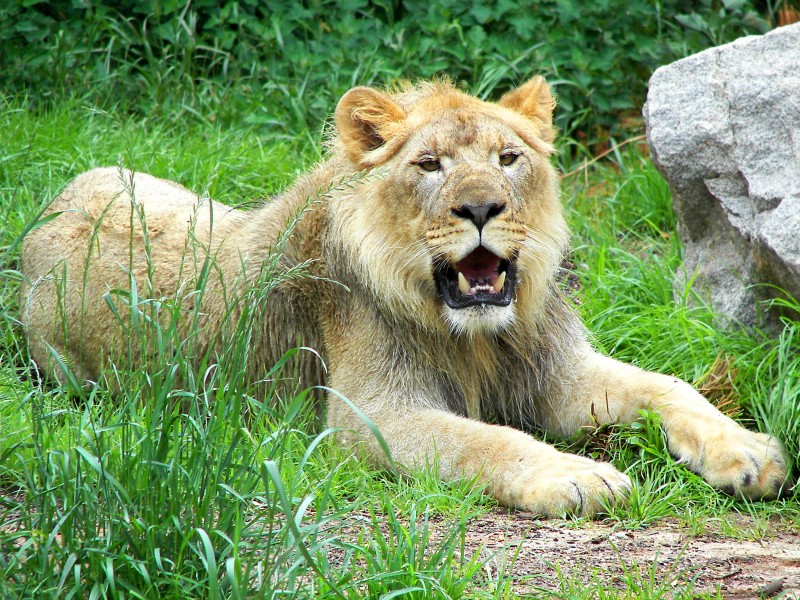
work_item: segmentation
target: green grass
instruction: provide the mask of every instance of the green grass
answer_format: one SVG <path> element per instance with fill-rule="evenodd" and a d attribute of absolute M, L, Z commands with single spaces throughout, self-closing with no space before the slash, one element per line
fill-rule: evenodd
<path fill-rule="evenodd" d="M 181 359 L 162 359 L 142 368 L 107 373 L 119 390 L 44 387 L 30 380 L 27 351 L 17 319 L 19 237 L 38 210 L 76 174 L 95 165 L 118 164 L 166 177 L 231 204 L 246 205 L 280 189 L 319 158 L 321 149 L 304 134 L 299 143 L 259 136 L 245 124 L 223 129 L 185 112 L 179 123 L 165 116 L 131 117 L 115 111 L 99 111 L 77 96 L 36 111 L 22 97 L 0 99 L 0 391 L 0 597 L 244 598 L 372 597 L 437 598 L 513 598 L 513 555 L 498 569 L 488 567 L 491 557 L 465 549 L 464 536 L 471 519 L 495 507 L 470 481 L 443 485 L 429 469 L 403 476 L 377 470 L 335 448 L 303 393 L 276 403 L 239 376 L 235 365 L 246 358 L 246 343 L 232 343 L 217 368 L 194 368 Z M 575 234 L 574 262 L 583 284 L 581 310 L 600 348 L 622 359 L 698 382 L 711 370 L 718 356 L 728 357 L 734 397 L 752 426 L 778 434 L 794 459 L 800 454 L 800 365 L 797 324 L 790 322 L 780 339 L 715 329 L 712 314 L 686 291 L 679 302 L 673 300 L 673 274 L 681 260 L 667 188 L 648 161 L 631 152 L 565 181 L 565 199 Z M 766 518 L 800 524 L 798 492 L 774 503 L 740 502 L 717 492 L 668 456 L 656 417 L 647 414 L 634 428 L 601 430 L 586 440 L 558 442 L 561 446 L 612 460 L 637 482 L 629 506 L 613 508 L 605 519 L 621 529 L 644 529 L 665 518 L 678 519 L 688 532 L 702 533 L 708 519 L 722 523 L 728 536 L 757 537 Z M 654 565 L 632 565 L 619 589 L 607 590 L 600 581 L 582 589 L 568 573 L 560 575 L 556 597 L 667 597 L 673 590 L 653 578 Z M 161 328 L 163 356 L 183 347 L 172 331 Z M 752 531 L 732 525 L 727 516 L 738 511 L 753 517 Z M 154 311 L 152 305 L 128 301 L 127 310 Z M 691 583 L 683 582 L 679 597 L 691 597 Z M 444 535 L 431 524 L 445 522 Z"/>

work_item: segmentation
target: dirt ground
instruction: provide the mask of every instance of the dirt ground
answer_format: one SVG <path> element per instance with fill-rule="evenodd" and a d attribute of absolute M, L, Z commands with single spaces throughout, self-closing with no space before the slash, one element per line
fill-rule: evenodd
<path fill-rule="evenodd" d="M 672 598 L 672 593 L 690 587 L 692 595 L 718 592 L 726 599 L 770 598 L 784 600 L 800 600 L 800 531 L 776 523 L 753 520 L 744 515 L 726 516 L 728 528 L 715 521 L 706 523 L 702 534 L 694 535 L 680 526 L 677 521 L 664 520 L 637 531 L 622 530 L 601 523 L 575 524 L 559 520 L 541 520 L 526 513 L 498 510 L 467 522 L 465 549 L 467 558 L 480 553 L 492 578 L 511 578 L 513 593 L 547 598 L 549 593 L 593 590 L 597 588 L 627 590 L 631 598 L 652 597 L 648 590 L 658 590 L 657 597 Z M 355 537 L 368 528 L 369 515 L 352 513 L 341 522 L 339 532 L 345 538 Z M 447 520 L 431 523 L 431 547 L 450 529 Z M 734 537 L 723 534 L 723 529 L 736 532 Z M 635 594 L 639 585 L 643 590 L 642 597 Z"/>
<path fill-rule="evenodd" d="M 624 587 L 621 583 L 632 578 L 639 582 L 654 581 L 659 589 L 684 587 L 690 582 L 695 593 L 721 591 L 722 597 L 735 599 L 768 597 L 800 600 L 800 534 L 771 523 L 759 524 L 765 531 L 756 539 L 733 539 L 722 534 L 718 523 L 707 523 L 703 535 L 693 536 L 673 522 L 665 521 L 638 531 L 622 531 L 597 523 L 576 527 L 563 522 L 531 519 L 522 513 L 498 512 L 474 520 L 468 525 L 467 546 L 494 555 L 489 564 L 501 569 L 503 562 L 513 561 L 511 576 L 522 579 L 515 592 L 559 590 L 559 569 L 561 578 L 576 584 Z M 742 533 L 753 530 L 754 524 L 749 518 L 742 516 L 733 520 Z"/>

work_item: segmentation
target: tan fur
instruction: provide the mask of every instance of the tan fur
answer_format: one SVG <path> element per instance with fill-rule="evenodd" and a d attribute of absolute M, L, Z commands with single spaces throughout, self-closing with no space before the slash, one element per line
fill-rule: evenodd
<path fill-rule="evenodd" d="M 253 378 L 262 377 L 285 351 L 301 343 L 319 350 L 328 372 L 309 354 L 300 365 L 301 385 L 325 384 L 347 397 L 380 429 L 397 463 L 411 466 L 436 461 L 442 478 L 477 477 L 501 503 L 547 515 L 570 511 L 589 515 L 627 496 L 631 481 L 611 465 L 560 452 L 522 432 L 537 426 L 560 436 L 600 422 L 633 422 L 644 408 L 661 414 L 672 452 L 713 485 L 745 497 L 775 497 L 786 476 L 785 460 L 776 439 L 747 431 L 721 414 L 685 382 L 625 365 L 594 352 L 582 326 L 560 294 L 555 280 L 568 235 L 558 196 L 556 172 L 550 163 L 553 99 L 544 80 L 538 76 L 493 104 L 466 95 L 447 82 L 424 83 L 390 92 L 355 87 L 339 101 L 329 159 L 257 211 L 241 212 L 202 198 L 173 183 L 112 168 L 93 170 L 74 179 L 48 210 L 64 212 L 27 236 L 21 266 L 29 283 L 21 293 L 31 352 L 42 371 L 64 378 L 48 346 L 63 357 L 79 377 L 95 381 L 111 359 L 122 356 L 141 362 L 150 346 L 128 346 L 124 330 L 103 298 L 108 291 L 130 289 L 133 276 L 140 295 L 186 303 L 200 302 L 193 290 L 205 257 L 214 258 L 197 324 L 200 351 L 217 344 L 231 302 L 251 287 L 283 228 L 317 194 L 282 249 L 281 267 L 288 270 L 308 260 L 312 278 L 289 278 L 269 293 L 255 334 L 248 368 Z M 516 298 L 510 306 L 447 307 L 438 294 L 433 275 L 435 266 L 461 260 L 480 244 L 504 260 L 519 256 Z M 327 424 L 347 429 L 337 438 L 380 462 L 385 460 L 369 429 L 337 394 L 327 397 Z M 473 221 L 463 218 L 463 206 L 491 206 L 503 206 L 480 230 Z M 370 171 L 358 184 L 334 186 L 363 169 Z M 512 165 L 501 166 L 499 156 L 510 151 L 519 156 Z M 421 167 L 425 160 L 439 161 L 431 172 Z"/>

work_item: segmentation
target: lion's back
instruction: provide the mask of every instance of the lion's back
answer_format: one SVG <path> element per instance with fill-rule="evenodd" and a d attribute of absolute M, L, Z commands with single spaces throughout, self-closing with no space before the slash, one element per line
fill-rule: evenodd
<path fill-rule="evenodd" d="M 41 220 L 26 236 L 21 251 L 21 269 L 24 279 L 20 294 L 23 321 L 27 328 L 31 354 L 38 365 L 50 374 L 60 375 L 53 362 L 51 347 L 69 361 L 79 378 L 94 379 L 98 374 L 100 359 L 84 349 L 110 348 L 121 332 L 117 318 L 107 306 L 106 294 L 118 290 L 130 290 L 134 281 L 140 293 L 158 297 L 175 295 L 186 272 L 187 239 L 198 240 L 201 246 L 208 246 L 212 228 L 223 231 L 241 221 L 235 213 L 172 182 L 118 168 L 109 167 L 90 170 L 74 178 L 44 212 Z M 221 213 L 214 222 L 213 210 Z"/>

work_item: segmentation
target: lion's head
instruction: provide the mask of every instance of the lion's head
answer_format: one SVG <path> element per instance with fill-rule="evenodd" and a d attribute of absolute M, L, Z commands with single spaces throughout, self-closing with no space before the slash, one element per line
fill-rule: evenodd
<path fill-rule="evenodd" d="M 520 320 L 534 319 L 548 293 L 568 236 L 558 197 L 557 175 L 549 160 L 554 132 L 552 124 L 553 98 L 544 79 L 538 76 L 492 104 L 463 93 L 447 82 L 427 83 L 389 93 L 362 87 L 349 91 L 340 101 L 335 114 L 338 137 L 335 148 L 359 169 L 379 170 L 380 176 L 358 187 L 338 204 L 336 224 L 361 281 L 373 292 L 377 301 L 387 303 L 393 311 L 412 315 L 424 325 L 441 326 L 443 316 L 450 330 L 459 333 L 497 332 Z"/>

